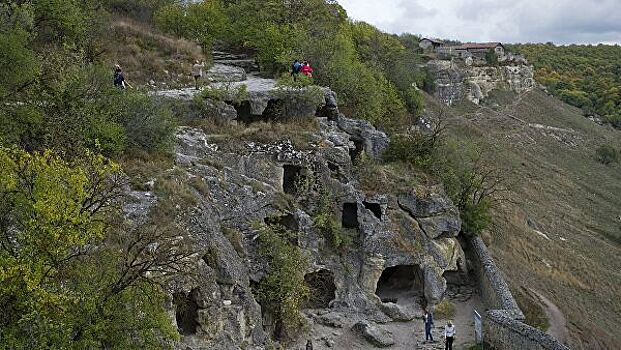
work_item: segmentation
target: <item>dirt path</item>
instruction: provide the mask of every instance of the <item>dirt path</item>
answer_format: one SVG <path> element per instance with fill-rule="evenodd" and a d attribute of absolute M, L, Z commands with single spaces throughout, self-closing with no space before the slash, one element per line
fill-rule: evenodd
<path fill-rule="evenodd" d="M 422 320 L 417 319 L 409 322 L 391 322 L 384 324 L 379 324 L 378 327 L 387 330 L 392 333 L 395 344 L 387 348 L 391 350 L 444 350 L 444 343 L 442 339 L 443 330 L 447 320 L 440 318 L 436 318 L 433 333 L 436 342 L 431 344 L 423 344 L 424 332 Z M 471 289 L 447 291 L 447 297 L 455 306 L 455 313 L 453 320 L 456 327 L 456 335 L 453 350 L 467 350 L 474 342 L 473 310 L 483 311 L 482 304 L 478 295 L 474 294 Z M 378 349 L 351 331 L 351 327 L 356 322 L 352 321 L 344 324 L 344 328 L 334 328 L 316 324 L 312 326 L 311 336 L 315 350 L 330 350 L 334 349 L 343 350 L 371 350 Z M 305 349 L 301 344 L 290 349 Z"/>
<path fill-rule="evenodd" d="M 552 336 L 558 340 L 562 343 L 566 343 L 569 337 L 569 333 L 566 324 L 566 320 L 561 310 L 553 303 L 543 295 L 536 291 L 531 289 L 530 292 L 539 299 L 541 303 L 545 306 L 545 311 L 549 321 L 549 328 L 547 333 Z"/>

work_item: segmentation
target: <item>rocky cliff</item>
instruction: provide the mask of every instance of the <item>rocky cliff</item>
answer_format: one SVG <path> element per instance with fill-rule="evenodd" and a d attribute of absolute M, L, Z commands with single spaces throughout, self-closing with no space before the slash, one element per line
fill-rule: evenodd
<path fill-rule="evenodd" d="M 519 93 L 530 91 L 535 87 L 533 67 L 521 64 L 494 66 L 469 66 L 458 61 L 434 60 L 427 63 L 427 70 L 433 82 L 434 95 L 446 105 L 452 105 L 460 100 L 465 99 L 477 104 L 489 96 L 490 92 L 495 89 L 512 91 Z"/>
<path fill-rule="evenodd" d="M 354 173 L 354 164 L 365 158 L 378 158 L 388 144 L 388 137 L 365 121 L 349 119 L 339 113 L 334 93 L 325 88 L 324 99 L 316 112 L 319 125 L 312 143 L 300 150 L 287 140 L 273 143 L 241 142 L 241 151 L 229 152 L 217 144 L 222 137 L 205 130 L 183 127 L 179 128 L 176 137 L 174 179 L 181 183 L 202 183 L 189 191 L 196 204 L 187 209 L 188 223 L 184 229 L 194 243 L 194 270 L 191 277 L 179 277 L 170 287 L 169 306 L 171 317 L 183 336 L 177 347 L 181 349 L 243 349 L 262 348 L 274 337 L 278 323 L 259 303 L 254 288 L 271 271 L 258 245 L 262 234 L 261 226 L 278 224 L 295 233 L 294 245 L 300 248 L 309 263 L 302 267 L 314 302 L 303 312 L 309 324 L 321 324 L 358 329 L 360 320 L 365 322 L 364 329 L 374 331 L 375 322 L 412 320 L 424 306 L 432 307 L 442 300 L 447 286 L 444 273 L 466 271 L 464 254 L 457 240 L 461 225 L 458 210 L 439 186 L 418 186 L 402 192 L 368 193 L 362 190 Z M 351 237 L 351 243 L 338 249 L 316 222 L 321 201 L 329 203 L 329 216 Z M 135 215 L 146 215 L 157 197 L 150 193 L 136 192 L 137 204 L 132 207 Z"/>

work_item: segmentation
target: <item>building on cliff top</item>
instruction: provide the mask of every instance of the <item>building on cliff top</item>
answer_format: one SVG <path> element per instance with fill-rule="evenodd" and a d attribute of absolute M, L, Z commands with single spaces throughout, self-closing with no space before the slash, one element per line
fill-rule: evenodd
<path fill-rule="evenodd" d="M 499 42 L 494 42 L 492 43 L 468 43 L 456 46 L 441 46 L 436 49 L 436 52 L 439 57 L 447 57 L 445 58 L 454 57 L 464 58 L 472 57 L 482 59 L 484 59 L 486 54 L 492 49 L 500 59 L 504 58 L 506 53 L 504 45 Z"/>

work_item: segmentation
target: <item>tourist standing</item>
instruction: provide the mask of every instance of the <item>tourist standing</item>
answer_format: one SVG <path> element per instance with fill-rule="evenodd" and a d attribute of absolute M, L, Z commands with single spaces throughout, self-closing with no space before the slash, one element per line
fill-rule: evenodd
<path fill-rule="evenodd" d="M 115 65 L 114 74 L 114 86 L 121 89 L 126 89 L 127 86 L 132 87 L 126 82 L 121 66 L 118 64 Z"/>
<path fill-rule="evenodd" d="M 292 70 L 291 75 L 294 79 L 294 81 L 297 81 L 297 78 L 302 69 L 302 65 L 299 60 L 296 59 L 292 65 Z"/>
<path fill-rule="evenodd" d="M 197 59 L 192 67 L 192 74 L 195 80 L 195 87 L 198 91 L 199 87 L 199 80 L 203 75 L 203 68 L 205 67 L 205 63 L 200 63 Z"/>
<path fill-rule="evenodd" d="M 425 309 L 425 312 L 423 317 L 425 330 L 425 342 L 430 341 L 430 342 L 434 342 L 434 340 L 432 334 L 432 328 L 434 323 L 433 321 L 433 317 L 431 313 Z"/>
<path fill-rule="evenodd" d="M 304 61 L 304 63 L 301 70 L 302 74 L 303 74 L 308 77 L 312 77 L 313 73 L 313 69 L 308 61 Z"/>
<path fill-rule="evenodd" d="M 452 350 L 452 345 L 454 340 L 455 332 L 455 327 L 452 322 L 450 319 L 445 327 L 444 333 L 445 345 L 445 350 Z"/>

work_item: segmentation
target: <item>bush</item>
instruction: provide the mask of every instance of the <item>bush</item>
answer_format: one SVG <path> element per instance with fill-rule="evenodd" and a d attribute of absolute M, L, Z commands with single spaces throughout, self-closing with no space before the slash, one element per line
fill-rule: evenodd
<path fill-rule="evenodd" d="M 315 226 L 332 246 L 334 248 L 342 251 L 351 245 L 353 240 L 352 236 L 344 229 L 338 221 L 334 213 L 334 206 L 331 198 L 327 193 L 322 192 L 319 199 L 318 204 L 313 217 L 313 221 Z"/>
<path fill-rule="evenodd" d="M 477 145 L 464 142 L 456 143 L 450 142 L 442 148 L 442 161 L 434 165 L 433 171 L 442 181 L 446 191 L 460 211 L 463 232 L 470 235 L 477 235 L 487 228 L 492 222 L 491 210 L 494 203 L 503 197 L 499 197 L 508 190 L 505 184 L 507 179 L 503 171 L 499 169 L 485 156 Z"/>
<path fill-rule="evenodd" d="M 394 135 L 391 139 L 389 146 L 384 154 L 384 159 L 391 162 L 398 161 L 411 164 L 424 170 L 430 169 L 436 162 L 439 147 L 443 144 L 442 135 L 443 130 L 441 126 L 437 126 L 433 133 L 411 132 L 404 134 Z"/>
<path fill-rule="evenodd" d="M 600 146 L 596 151 L 596 157 L 597 161 L 605 165 L 610 165 L 610 164 L 618 162 L 619 156 L 618 157 L 618 152 L 614 147 L 607 145 L 603 145 L 605 146 Z"/>
<path fill-rule="evenodd" d="M 454 317 L 455 315 L 455 305 L 446 299 L 443 299 L 440 303 L 435 306 L 434 312 L 436 319 L 450 319 Z"/>
<path fill-rule="evenodd" d="M 279 225 L 268 225 L 260 228 L 259 245 L 259 253 L 268 261 L 269 273 L 262 279 L 254 290 L 256 297 L 261 306 L 274 316 L 276 320 L 276 334 L 274 334 L 277 339 L 285 339 L 299 336 L 301 328 L 305 326 L 305 322 L 299 311 L 301 307 L 308 299 L 309 289 L 304 279 L 304 275 L 308 261 L 299 247 L 291 243 L 297 233 L 292 232 Z"/>
<path fill-rule="evenodd" d="M 172 116 L 172 112 L 168 105 L 158 101 L 151 97 L 141 93 L 127 91 L 126 93 L 115 96 L 113 103 L 117 103 L 119 109 L 118 114 L 119 121 L 124 127 L 127 138 L 127 142 L 128 150 L 133 152 L 137 150 L 152 153 L 168 153 L 173 140 L 173 135 L 175 128 L 175 124 Z"/>

